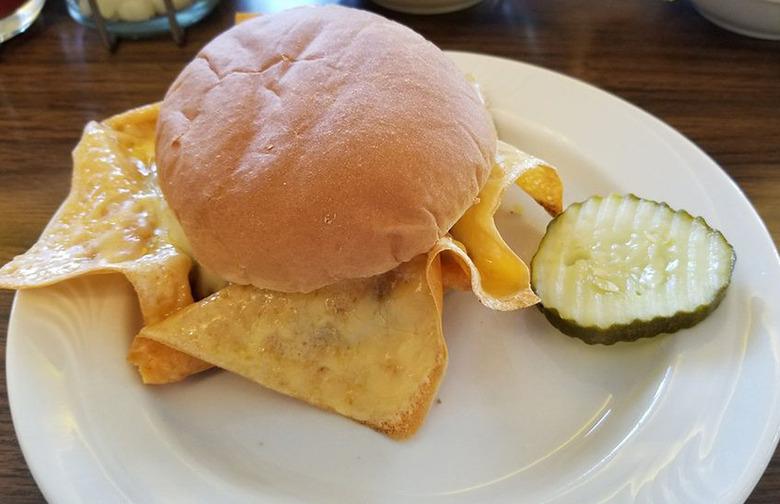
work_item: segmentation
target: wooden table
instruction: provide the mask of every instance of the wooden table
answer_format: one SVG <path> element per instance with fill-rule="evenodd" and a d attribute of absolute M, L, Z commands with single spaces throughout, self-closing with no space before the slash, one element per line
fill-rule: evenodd
<path fill-rule="evenodd" d="M 742 188 L 767 224 L 776 245 L 780 242 L 780 42 L 760 41 L 727 32 L 701 18 L 686 0 L 601 0 L 586 2 L 575 0 L 487 0 L 478 6 L 458 13 L 436 16 L 409 16 L 383 10 L 364 0 L 345 3 L 382 13 L 412 27 L 443 48 L 487 53 L 516 59 L 569 74 L 622 97 L 669 123 L 708 152 Z M 96 32 L 75 23 L 67 15 L 63 0 L 49 0 L 41 17 L 30 30 L 0 47 L 0 265 L 30 247 L 69 189 L 70 153 L 85 123 L 161 98 L 172 79 L 203 44 L 233 23 L 234 11 L 269 12 L 288 2 L 224 0 L 208 18 L 187 31 L 187 44 L 179 48 L 167 37 L 121 42 L 114 54 L 105 51 Z M 44 501 L 21 455 L 11 421 L 5 383 L 5 339 L 13 292 L 2 291 L 0 301 L 0 503 L 31 503 Z M 748 503 L 780 503 L 780 453 L 776 454 Z"/>

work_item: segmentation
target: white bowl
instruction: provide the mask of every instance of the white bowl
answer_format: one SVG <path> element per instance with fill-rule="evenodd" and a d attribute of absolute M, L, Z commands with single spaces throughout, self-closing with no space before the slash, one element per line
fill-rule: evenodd
<path fill-rule="evenodd" d="M 467 8 L 480 2 L 482 0 L 373 0 L 374 2 L 383 7 L 397 11 L 415 14 L 437 14 L 456 11 Z"/>
<path fill-rule="evenodd" d="M 765 39 L 780 40 L 780 0 L 691 0 L 695 7 L 705 18 L 726 29 L 745 35 Z"/>

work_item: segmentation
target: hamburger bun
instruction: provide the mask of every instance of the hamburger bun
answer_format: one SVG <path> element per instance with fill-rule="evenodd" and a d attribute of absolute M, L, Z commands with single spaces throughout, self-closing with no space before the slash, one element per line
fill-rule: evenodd
<path fill-rule="evenodd" d="M 245 22 L 225 32 L 203 48 L 173 83 L 163 101 L 157 127 L 156 155 L 161 188 L 189 240 L 197 262 L 229 281 L 285 292 L 307 292 L 344 279 L 367 277 L 383 273 L 429 249 L 471 205 L 489 176 L 495 152 L 496 132 L 485 108 L 464 75 L 439 49 L 406 27 L 371 13 L 343 7 L 332 6 L 297 8 Z"/>

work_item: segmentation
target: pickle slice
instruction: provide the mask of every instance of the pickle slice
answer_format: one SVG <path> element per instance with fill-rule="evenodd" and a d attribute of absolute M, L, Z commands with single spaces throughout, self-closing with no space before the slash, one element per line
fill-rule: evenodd
<path fill-rule="evenodd" d="M 675 211 L 666 204 L 642 199 L 634 195 L 613 195 L 605 197 L 595 196 L 583 202 L 573 204 L 551 222 L 531 263 L 531 286 L 541 300 L 540 307 L 549 321 L 562 332 L 591 344 L 610 344 L 668 333 L 693 326 L 708 316 L 721 302 L 729 285 L 736 257 L 733 248 L 719 231 L 712 228 L 700 217 L 694 217 L 682 210 Z"/>

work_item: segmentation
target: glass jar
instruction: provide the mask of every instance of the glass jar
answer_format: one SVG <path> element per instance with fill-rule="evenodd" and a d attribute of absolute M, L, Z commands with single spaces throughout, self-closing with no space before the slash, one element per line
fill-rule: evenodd
<path fill-rule="evenodd" d="M 44 0 L 0 0 L 0 44 L 25 30 L 36 20 L 44 4 Z"/>
<path fill-rule="evenodd" d="M 170 23 L 167 14 L 164 0 L 94 0 L 103 18 L 103 24 L 108 32 L 114 35 L 125 37 L 140 37 L 167 32 L 171 30 Z M 172 0 L 176 21 L 180 27 L 184 28 L 202 19 L 213 10 L 219 0 Z M 96 29 L 97 25 L 92 14 L 91 2 L 87 0 L 66 0 L 69 13 L 74 20 Z"/>

